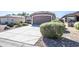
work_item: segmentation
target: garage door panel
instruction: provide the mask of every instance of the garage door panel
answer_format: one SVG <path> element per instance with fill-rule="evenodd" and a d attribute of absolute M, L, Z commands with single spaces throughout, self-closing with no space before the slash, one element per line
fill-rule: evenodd
<path fill-rule="evenodd" d="M 46 22 L 51 21 L 51 16 L 34 16 L 33 19 L 33 24 L 40 24 Z"/>

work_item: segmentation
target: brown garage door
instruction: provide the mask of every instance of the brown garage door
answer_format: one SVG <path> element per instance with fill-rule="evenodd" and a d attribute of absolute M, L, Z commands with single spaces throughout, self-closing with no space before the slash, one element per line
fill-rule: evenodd
<path fill-rule="evenodd" d="M 39 24 L 51 21 L 51 16 L 34 16 L 33 19 L 33 24 Z"/>

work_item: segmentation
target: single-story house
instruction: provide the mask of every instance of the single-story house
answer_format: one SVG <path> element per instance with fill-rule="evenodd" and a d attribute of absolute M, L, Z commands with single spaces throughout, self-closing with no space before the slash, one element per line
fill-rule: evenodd
<path fill-rule="evenodd" d="M 68 23 L 70 25 L 68 26 L 73 26 L 75 22 L 79 21 L 79 11 L 76 12 L 72 13 L 71 13 L 63 16 L 60 20 L 64 20 L 63 21 Z"/>
<path fill-rule="evenodd" d="M 43 23 L 48 22 L 52 20 L 55 20 L 56 17 L 54 13 L 47 11 L 37 11 L 39 12 L 35 12 L 30 15 L 31 19 L 31 24 L 34 24 L 39 25 Z"/>
<path fill-rule="evenodd" d="M 14 23 L 21 22 L 25 22 L 25 17 L 23 16 L 0 16 L 0 24 L 4 24 L 9 23 L 7 24 Z"/>
<path fill-rule="evenodd" d="M 78 12 L 71 13 L 63 16 L 61 19 L 64 19 L 66 22 L 70 20 L 79 21 L 79 11 L 76 11 Z"/>

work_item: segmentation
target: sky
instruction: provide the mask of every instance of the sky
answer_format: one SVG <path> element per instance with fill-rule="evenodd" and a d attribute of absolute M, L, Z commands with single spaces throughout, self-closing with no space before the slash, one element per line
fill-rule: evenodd
<path fill-rule="evenodd" d="M 31 13 L 36 12 L 34 11 L 0 11 L 0 16 L 3 16 L 9 14 L 13 14 L 14 13 L 15 14 L 24 12 L 32 14 Z M 56 17 L 60 17 L 59 18 L 65 15 L 66 14 L 72 13 L 76 11 L 50 11 L 56 14 Z"/>
<path fill-rule="evenodd" d="M 58 18 L 59 16 L 59 18 L 65 15 L 65 14 L 72 13 L 76 11 L 79 11 L 79 1 L 78 0 L 74 1 L 76 0 L 1 0 L 0 3 L 0 16 L 3 16 L 7 14 L 10 14 L 15 13 L 13 14 L 20 13 L 22 11 L 26 11 L 28 13 L 32 13 L 32 11 L 51 11 L 55 13 Z M 4 3 L 4 1 L 5 1 L 5 2 Z"/>
<path fill-rule="evenodd" d="M 55 11 L 54 14 L 55 12 L 56 16 L 60 18 L 65 15 L 70 13 L 77 12 L 75 11 Z"/>

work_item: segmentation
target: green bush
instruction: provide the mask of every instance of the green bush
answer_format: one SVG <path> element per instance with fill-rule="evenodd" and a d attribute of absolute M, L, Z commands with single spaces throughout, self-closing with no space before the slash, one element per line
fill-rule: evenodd
<path fill-rule="evenodd" d="M 61 21 L 57 20 L 53 20 L 50 22 L 60 23 L 61 24 L 62 23 L 65 29 L 65 27 L 66 27 L 64 23 Z"/>
<path fill-rule="evenodd" d="M 78 31 L 79 29 L 79 22 L 76 22 L 74 25 L 74 26 Z"/>
<path fill-rule="evenodd" d="M 12 27 L 16 24 L 13 23 L 9 23 L 11 24 L 7 24 L 7 26 Z"/>
<path fill-rule="evenodd" d="M 16 25 L 13 27 L 17 28 L 20 26 Z"/>
<path fill-rule="evenodd" d="M 18 23 L 17 26 L 19 27 L 24 26 L 20 23 Z"/>
<path fill-rule="evenodd" d="M 18 22 L 20 23 L 16 23 L 15 26 L 16 27 L 28 26 L 28 24 L 26 23 Z"/>
<path fill-rule="evenodd" d="M 44 37 L 56 39 L 61 37 L 62 36 L 65 29 L 65 26 L 62 22 L 58 21 L 54 21 L 50 22 L 44 23 L 40 25 L 40 31 Z"/>
<path fill-rule="evenodd" d="M 21 20 L 20 23 L 23 23 Z"/>
<path fill-rule="evenodd" d="M 29 25 L 26 23 L 21 24 L 24 26 L 25 26 Z"/>

